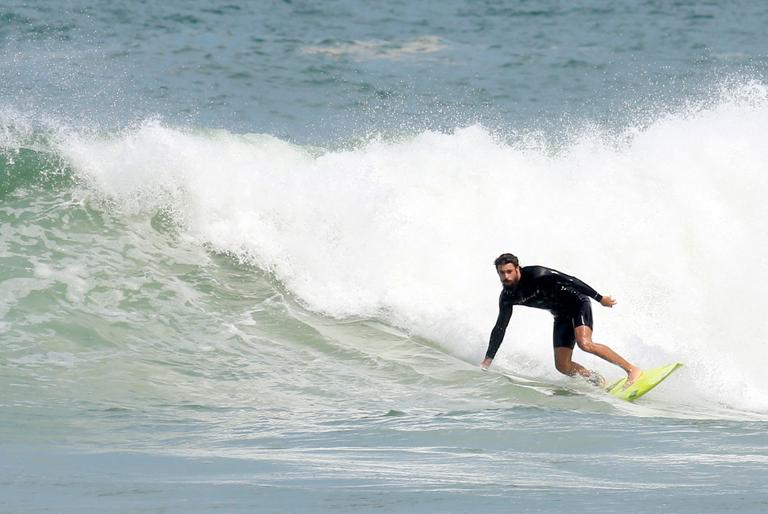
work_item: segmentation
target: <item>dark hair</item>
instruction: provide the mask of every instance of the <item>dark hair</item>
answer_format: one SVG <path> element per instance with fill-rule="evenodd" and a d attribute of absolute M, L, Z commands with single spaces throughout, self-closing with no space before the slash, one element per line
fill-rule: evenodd
<path fill-rule="evenodd" d="M 519 263 L 518 258 L 514 255 L 510 253 L 504 253 L 495 259 L 494 264 L 496 267 L 507 264 L 512 264 L 516 267 L 519 267 Z"/>

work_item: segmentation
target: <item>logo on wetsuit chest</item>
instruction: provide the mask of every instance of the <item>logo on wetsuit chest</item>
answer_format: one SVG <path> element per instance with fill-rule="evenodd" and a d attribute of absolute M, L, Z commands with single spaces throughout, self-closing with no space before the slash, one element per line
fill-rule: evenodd
<path fill-rule="evenodd" d="M 518 301 L 520 304 L 524 304 L 530 300 L 535 299 L 538 295 L 539 297 L 539 290 L 537 290 L 525 297 L 520 298 Z"/>

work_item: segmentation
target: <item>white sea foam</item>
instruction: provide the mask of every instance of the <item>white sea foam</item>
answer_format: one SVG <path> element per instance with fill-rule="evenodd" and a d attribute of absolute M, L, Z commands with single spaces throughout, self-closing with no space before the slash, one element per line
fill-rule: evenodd
<path fill-rule="evenodd" d="M 354 150 L 320 152 L 267 136 L 179 130 L 154 122 L 114 136 L 97 138 L 74 134 L 61 139 L 59 151 L 97 193 L 132 213 L 166 209 L 176 216 L 188 236 L 269 269 L 308 307 L 335 317 L 375 317 L 440 343 L 446 350 L 473 362 L 481 360 L 495 316 L 499 286 L 491 261 L 503 251 L 517 252 L 523 264 L 543 264 L 578 276 L 603 293 L 614 295 L 620 303 L 611 311 L 595 305 L 596 337 L 640 365 L 651 366 L 678 359 L 687 365 L 676 379 L 683 395 L 747 410 L 768 411 L 768 387 L 763 377 L 768 321 L 762 310 L 768 303 L 761 284 L 768 282 L 768 266 L 764 252 L 768 241 L 767 174 L 768 95 L 765 85 L 750 84 L 728 92 L 710 106 L 669 114 L 644 127 L 630 127 L 619 137 L 587 128 L 576 133 L 571 143 L 556 151 L 521 140 L 506 143 L 479 126 L 456 129 L 452 134 L 425 132 L 403 141 L 375 141 Z M 545 313 L 518 307 L 496 365 L 530 374 L 552 376 L 549 316 Z M 579 353 L 580 361 L 617 375 L 610 367 Z"/>
<path fill-rule="evenodd" d="M 436 53 L 446 48 L 446 44 L 438 36 L 424 36 L 414 39 L 400 42 L 373 40 L 357 41 L 346 43 L 340 43 L 330 46 L 306 46 L 299 51 L 304 54 L 329 56 L 334 57 L 350 57 L 360 60 L 367 60 L 380 59 L 397 61 L 409 56 Z"/>

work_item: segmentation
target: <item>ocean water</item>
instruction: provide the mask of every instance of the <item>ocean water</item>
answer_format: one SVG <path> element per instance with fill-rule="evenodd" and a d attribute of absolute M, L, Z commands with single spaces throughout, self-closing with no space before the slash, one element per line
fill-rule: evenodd
<path fill-rule="evenodd" d="M 759 2 L 450 1 L 435 3 L 329 1 L 201 2 L 70 2 L 0 4 L 0 512 L 615 512 L 648 508 L 664 512 L 765 512 L 768 508 L 768 402 L 763 282 L 768 281 L 768 144 L 768 8 Z M 496 316 L 499 287 L 491 262 L 505 250 L 518 254 L 523 264 L 543 264 L 575 275 L 620 302 L 611 311 L 595 305 L 595 338 L 645 368 L 680 360 L 686 366 L 634 405 L 614 399 L 553 369 L 550 314 L 518 308 L 491 371 L 478 369 Z M 576 350 L 575 360 L 614 379 L 621 371 Z"/>

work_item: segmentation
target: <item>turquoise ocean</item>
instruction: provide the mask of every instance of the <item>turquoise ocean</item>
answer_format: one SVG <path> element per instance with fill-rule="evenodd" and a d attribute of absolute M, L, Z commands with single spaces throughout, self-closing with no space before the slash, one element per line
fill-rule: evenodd
<path fill-rule="evenodd" d="M 755 1 L 351 1 L 6 1 L 0 9 L 0 513 L 418 512 L 768 512 L 768 302 L 764 291 L 768 276 L 768 4 Z M 480 370 L 501 289 L 491 261 L 503 251 L 575 275 L 619 302 L 613 310 L 593 304 L 596 338 L 645 368 L 680 361 L 686 365 L 636 404 L 617 400 L 553 370 L 550 314 L 519 307 L 491 371 Z M 614 379 L 622 371 L 576 350 L 575 360 Z"/>

